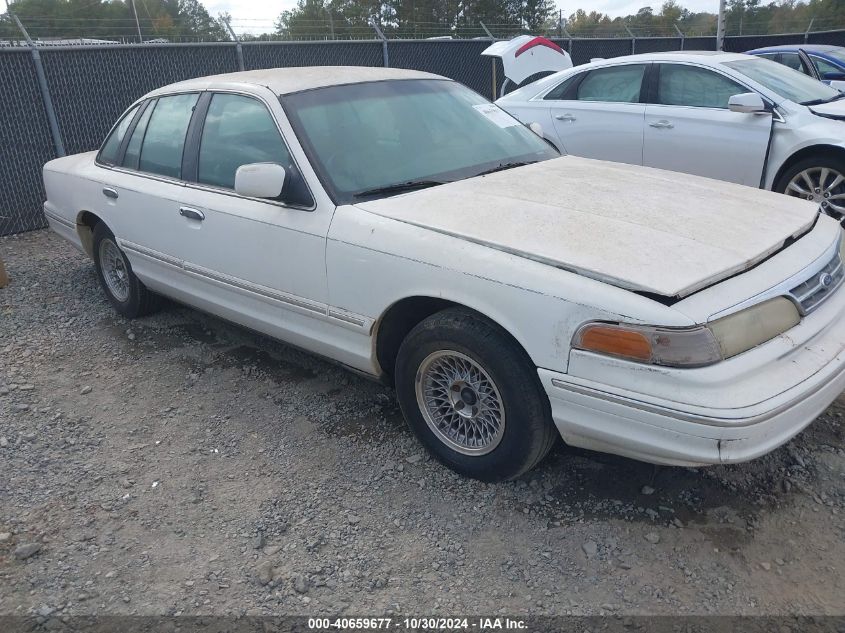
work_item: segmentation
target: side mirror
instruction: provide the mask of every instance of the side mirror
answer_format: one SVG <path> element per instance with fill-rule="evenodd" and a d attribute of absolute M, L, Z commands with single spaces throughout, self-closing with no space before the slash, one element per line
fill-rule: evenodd
<path fill-rule="evenodd" d="M 830 82 L 830 86 L 835 89 L 840 91 L 841 92 L 845 93 L 845 81 L 842 81 L 834 80 Z"/>
<path fill-rule="evenodd" d="M 544 138 L 544 134 L 543 129 L 541 124 L 537 122 L 533 122 L 528 125 L 529 129 L 541 138 Z"/>
<path fill-rule="evenodd" d="M 243 165 L 237 169 L 235 177 L 235 190 L 238 194 L 249 197 L 264 198 L 276 198 L 280 196 L 285 183 L 286 171 L 281 165 L 274 163 L 254 163 Z"/>
<path fill-rule="evenodd" d="M 761 96 L 753 91 L 748 93 L 743 93 L 731 96 L 728 102 L 728 108 L 730 111 L 744 113 L 759 113 L 766 112 L 766 106 Z"/>

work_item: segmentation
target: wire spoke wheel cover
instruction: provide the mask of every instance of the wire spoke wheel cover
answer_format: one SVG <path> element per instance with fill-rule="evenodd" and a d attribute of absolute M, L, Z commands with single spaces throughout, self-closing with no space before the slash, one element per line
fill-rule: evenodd
<path fill-rule="evenodd" d="M 785 191 L 788 195 L 816 202 L 824 213 L 840 218 L 845 215 L 845 176 L 837 170 L 830 167 L 810 167 L 799 172 L 790 180 Z"/>
<path fill-rule="evenodd" d="M 442 350 L 428 355 L 420 365 L 416 375 L 415 386 L 417 403 L 428 426 L 438 439 L 454 450 L 465 455 L 478 456 L 490 453 L 501 443 L 505 428 L 505 411 L 499 389 L 481 365 L 466 355 L 456 351 Z"/>
<path fill-rule="evenodd" d="M 100 244 L 99 255 L 103 278 L 109 291 L 118 302 L 128 302 L 130 295 L 130 287 L 129 274 L 124 257 L 115 243 L 110 239 L 103 239 Z"/>

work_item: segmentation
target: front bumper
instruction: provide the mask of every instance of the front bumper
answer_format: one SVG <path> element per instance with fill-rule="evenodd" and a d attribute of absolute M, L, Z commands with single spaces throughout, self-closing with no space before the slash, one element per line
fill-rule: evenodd
<path fill-rule="evenodd" d="M 822 376 L 816 375 L 810 384 L 799 385 L 787 399 L 777 397 L 768 402 L 769 408 L 761 413 L 759 406 L 749 417 L 736 417 L 736 409 L 729 412 L 715 409 L 703 416 L 699 407 L 695 413 L 679 409 L 675 402 L 662 406 L 612 394 L 597 388 L 571 382 L 570 376 L 540 369 L 539 375 L 551 401 L 553 419 L 564 440 L 570 445 L 624 456 L 652 463 L 683 466 L 695 466 L 748 461 L 771 451 L 789 440 L 809 425 L 845 388 L 845 354 L 840 353 Z"/>

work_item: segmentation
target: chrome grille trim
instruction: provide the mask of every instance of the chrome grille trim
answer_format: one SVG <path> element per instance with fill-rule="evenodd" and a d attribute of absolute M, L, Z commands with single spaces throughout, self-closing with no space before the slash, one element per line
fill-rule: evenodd
<path fill-rule="evenodd" d="M 810 264 L 783 281 L 768 289 L 709 316 L 707 322 L 716 320 L 776 297 L 786 297 L 794 303 L 802 317 L 808 313 L 793 291 L 800 295 L 805 295 L 815 283 L 811 283 L 802 289 L 803 285 L 809 281 L 819 282 L 819 276 L 831 265 L 836 269 L 835 264 L 841 264 L 839 255 L 841 238 L 836 240 L 815 260 Z M 841 283 L 841 278 L 837 283 L 835 279 L 833 287 L 813 305 L 808 307 L 811 312 L 834 292 Z M 845 266 L 841 272 L 845 273 Z"/>
<path fill-rule="evenodd" d="M 802 316 L 810 313 L 819 306 L 836 291 L 845 279 L 845 268 L 837 250 L 834 255 L 822 269 L 813 273 L 808 279 L 790 289 L 788 295 L 797 305 Z"/>

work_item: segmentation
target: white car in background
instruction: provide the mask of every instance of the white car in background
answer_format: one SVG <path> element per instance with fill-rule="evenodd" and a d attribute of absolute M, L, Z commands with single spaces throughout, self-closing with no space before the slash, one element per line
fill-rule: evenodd
<path fill-rule="evenodd" d="M 499 98 L 497 104 L 527 124 L 537 123 L 543 135 L 563 153 L 684 172 L 771 190 L 813 201 L 829 214 L 842 218 L 845 208 L 845 95 L 795 70 L 765 59 L 741 54 L 693 51 L 626 56 L 589 63 L 551 75 Z M 684 204 L 684 191 L 673 191 L 679 204 Z"/>
<path fill-rule="evenodd" d="M 690 465 L 744 461 L 774 449 L 807 426 L 845 387 L 843 231 L 833 219 L 818 214 L 813 204 L 704 178 L 560 155 L 508 114 L 457 82 L 425 73 L 377 68 L 322 67 L 265 70 L 189 80 L 154 91 L 130 106 L 98 151 L 61 158 L 45 164 L 46 214 L 52 229 L 92 257 L 104 293 L 119 313 L 131 319 L 154 311 L 162 294 L 395 384 L 402 411 L 416 436 L 436 457 L 460 473 L 487 480 L 514 478 L 540 462 L 559 433 L 569 444 L 667 464 Z"/>

